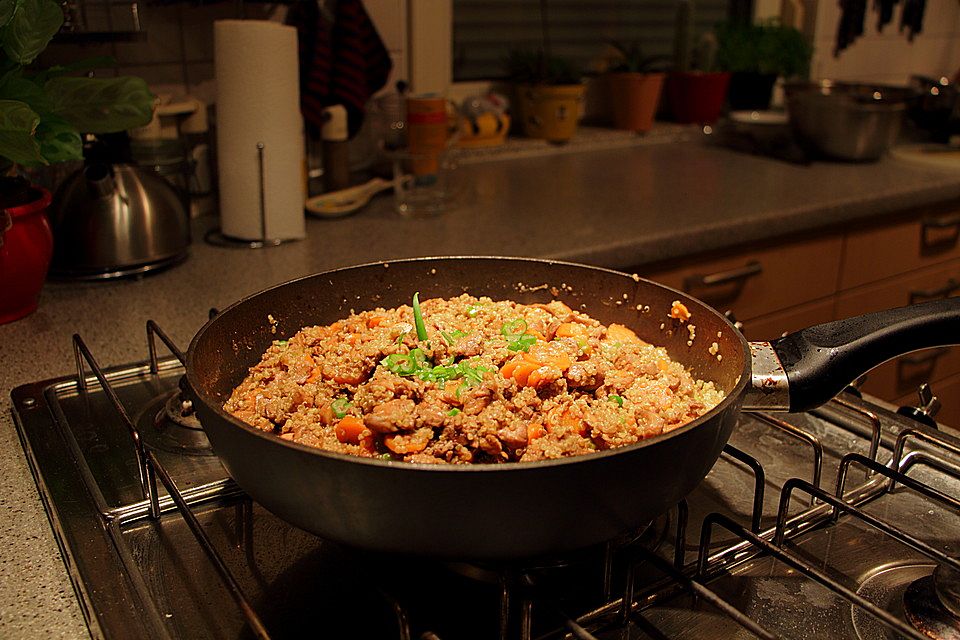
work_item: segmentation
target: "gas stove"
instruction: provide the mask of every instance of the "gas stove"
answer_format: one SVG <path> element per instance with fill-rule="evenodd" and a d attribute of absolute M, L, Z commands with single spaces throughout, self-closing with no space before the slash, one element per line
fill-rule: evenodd
<path fill-rule="evenodd" d="M 20 386 L 12 391 L 16 426 L 91 633 L 95 638 L 288 638 L 308 633 L 325 637 L 433 639 L 464 638 L 811 638 L 960 638 L 960 434 L 951 429 L 931 427 L 848 392 L 810 414 L 744 414 L 723 455 L 700 487 L 668 513 L 622 538 L 566 556 L 505 564 L 449 562 L 374 554 L 322 540 L 283 522 L 248 498 L 225 473 L 179 390 L 183 354 L 152 321 L 147 326 L 147 361 L 103 368 L 79 336 L 74 336 L 77 375 Z"/>

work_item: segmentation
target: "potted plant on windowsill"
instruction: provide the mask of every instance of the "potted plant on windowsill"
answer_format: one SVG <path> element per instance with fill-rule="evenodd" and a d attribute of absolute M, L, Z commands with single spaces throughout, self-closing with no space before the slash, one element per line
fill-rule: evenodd
<path fill-rule="evenodd" d="M 718 43 L 717 61 L 720 68 L 732 73 L 728 93 L 728 100 L 731 110 L 764 110 L 769 108 L 773 87 L 778 77 L 782 75 L 785 79 L 806 78 L 813 50 L 801 32 L 795 28 L 784 26 L 774 20 L 756 24 L 724 24 L 717 29 Z"/>
<path fill-rule="evenodd" d="M 574 65 L 564 58 L 551 56 L 546 50 L 532 51 L 512 51 L 506 63 L 508 74 L 515 88 L 518 115 L 524 134 L 528 137 L 542 139 L 558 143 L 567 142 L 575 133 L 578 125 L 585 88 Z"/>
<path fill-rule="evenodd" d="M 105 64 L 105 59 L 95 59 L 42 69 L 29 67 L 58 31 L 63 21 L 62 5 L 55 0 L 10 0 L 0 3 L 0 293 L 0 323 L 10 322 L 35 311 L 52 254 L 52 236 L 45 212 L 52 198 L 45 189 L 30 184 L 22 175 L 22 169 L 82 159 L 81 133 L 102 133 L 120 131 L 147 124 L 151 120 L 154 97 L 141 79 L 131 77 L 101 78 L 77 77 L 68 74 L 88 71 Z"/>
<path fill-rule="evenodd" d="M 717 120 L 722 110 L 731 73 L 716 71 L 716 58 L 717 44 L 716 35 L 711 31 L 703 34 L 699 39 L 696 47 L 692 47 L 693 35 L 693 18 L 694 8 L 692 0 L 680 0 L 677 11 L 674 51 L 674 69 L 668 76 L 666 89 L 667 99 L 673 119 L 681 123 L 709 124 Z"/>
<path fill-rule="evenodd" d="M 617 56 L 606 75 L 614 126 L 619 129 L 641 132 L 647 132 L 651 128 L 660 98 L 666 73 L 662 70 L 667 60 L 662 56 L 644 56 L 639 45 L 635 43 L 628 46 L 617 42 L 610 42 L 611 46 L 616 50 Z"/>
<path fill-rule="evenodd" d="M 507 74 L 514 87 L 516 111 L 525 136 L 561 143 L 568 141 L 575 134 L 581 115 L 585 86 L 575 65 L 569 60 L 551 53 L 547 0 L 540 0 L 539 5 L 541 32 L 541 46 L 535 50 L 512 50 L 504 63 Z"/>

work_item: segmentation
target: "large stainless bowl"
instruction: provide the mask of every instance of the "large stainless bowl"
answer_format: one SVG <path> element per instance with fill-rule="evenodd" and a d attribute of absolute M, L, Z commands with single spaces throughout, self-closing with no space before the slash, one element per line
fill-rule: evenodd
<path fill-rule="evenodd" d="M 878 159 L 897 139 L 910 93 L 907 88 L 868 84 L 842 83 L 825 80 L 815 83 L 791 83 L 786 86 L 787 108 L 792 128 L 801 139 L 829 157 L 853 161 L 870 161 Z"/>

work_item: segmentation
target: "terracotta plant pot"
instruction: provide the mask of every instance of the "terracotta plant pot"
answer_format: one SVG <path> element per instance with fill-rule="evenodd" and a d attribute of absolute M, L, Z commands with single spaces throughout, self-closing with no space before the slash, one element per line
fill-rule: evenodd
<path fill-rule="evenodd" d="M 670 74 L 667 81 L 667 98 L 673 118 L 676 122 L 706 124 L 715 122 L 719 117 L 725 100 L 730 78 L 730 72 L 675 72 Z"/>
<path fill-rule="evenodd" d="M 37 198 L 32 202 L 3 210 L 0 214 L 0 299 L 0 324 L 14 321 L 31 313 L 37 308 L 39 297 L 51 260 L 53 243 L 51 229 L 45 214 L 51 201 L 51 194 L 44 189 L 34 188 Z"/>
<path fill-rule="evenodd" d="M 519 109 L 524 133 L 528 137 L 548 140 L 552 142 L 565 142 L 574 136 L 582 110 L 581 106 L 585 90 L 584 84 L 573 85 L 519 85 L 517 89 Z"/>
<path fill-rule="evenodd" d="M 666 73 L 651 73 L 619 72 L 609 74 L 608 81 L 614 127 L 620 129 L 641 132 L 650 131 L 660 98 Z"/>

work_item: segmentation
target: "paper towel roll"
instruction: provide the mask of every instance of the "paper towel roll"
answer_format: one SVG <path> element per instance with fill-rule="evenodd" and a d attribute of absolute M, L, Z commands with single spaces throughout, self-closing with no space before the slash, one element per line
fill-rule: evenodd
<path fill-rule="evenodd" d="M 222 231 L 226 236 L 246 240 L 265 239 L 261 223 L 261 202 L 265 213 L 265 237 L 272 240 L 305 238 L 305 194 L 303 125 L 299 107 L 299 84 L 296 28 L 268 21 L 248 20 L 219 20 L 214 26 L 218 157 Z M 261 177 L 261 143 L 262 147 L 262 182 Z"/>

